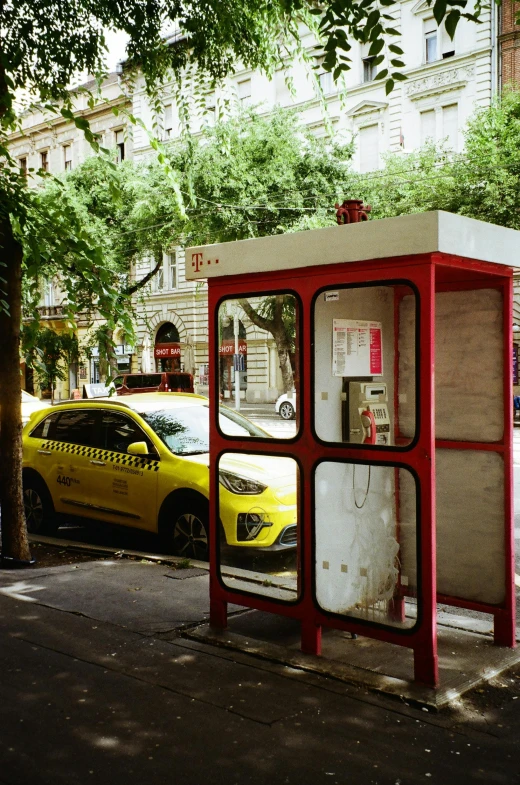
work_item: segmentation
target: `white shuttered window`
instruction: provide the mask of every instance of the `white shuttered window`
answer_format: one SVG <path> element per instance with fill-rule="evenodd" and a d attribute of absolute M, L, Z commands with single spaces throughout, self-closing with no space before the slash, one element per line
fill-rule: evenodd
<path fill-rule="evenodd" d="M 360 162 L 360 172 L 366 172 L 373 171 L 379 169 L 379 126 L 376 124 L 359 129 L 359 136 Z"/>
<path fill-rule="evenodd" d="M 443 133 L 443 137 L 447 139 L 447 144 L 453 151 L 457 152 L 458 132 L 458 104 L 452 104 L 442 108 Z"/>
<path fill-rule="evenodd" d="M 436 142 L 436 114 L 434 109 L 420 112 L 421 140 L 421 146 L 423 145 L 428 141 Z"/>

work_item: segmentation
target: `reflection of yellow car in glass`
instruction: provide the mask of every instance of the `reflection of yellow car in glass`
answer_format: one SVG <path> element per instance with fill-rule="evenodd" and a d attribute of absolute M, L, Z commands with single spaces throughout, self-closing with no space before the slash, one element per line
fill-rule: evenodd
<path fill-rule="evenodd" d="M 24 430 L 24 453 L 23 476 L 26 518 L 29 531 L 47 533 L 57 529 L 57 514 L 69 514 L 158 532 L 169 551 L 191 558 L 206 559 L 208 554 L 209 484 L 209 411 L 207 399 L 196 395 L 173 393 L 147 393 L 121 398 L 71 402 L 57 405 L 51 410 L 35 413 Z M 229 545 L 276 550 L 296 547 L 296 464 L 291 458 L 230 454 L 221 459 L 219 467 L 220 521 L 225 540 Z M 234 411 L 220 407 L 221 428 L 229 435 L 258 436 L 268 438 L 268 434 Z"/>

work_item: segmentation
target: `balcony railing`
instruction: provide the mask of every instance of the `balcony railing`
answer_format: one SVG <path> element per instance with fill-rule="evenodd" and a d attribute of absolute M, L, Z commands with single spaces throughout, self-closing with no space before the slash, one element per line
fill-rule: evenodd
<path fill-rule="evenodd" d="M 63 317 L 64 313 L 64 308 L 60 305 L 56 305 L 52 306 L 39 306 L 37 309 L 39 314 L 41 318 L 58 318 Z"/>

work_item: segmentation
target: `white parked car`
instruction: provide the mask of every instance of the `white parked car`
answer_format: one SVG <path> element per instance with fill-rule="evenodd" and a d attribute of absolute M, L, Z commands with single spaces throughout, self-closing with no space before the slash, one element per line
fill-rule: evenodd
<path fill-rule="evenodd" d="M 296 391 L 291 391 L 291 392 L 282 394 L 277 400 L 275 404 L 275 410 L 283 419 L 288 420 L 295 419 L 297 407 Z"/>
<path fill-rule="evenodd" d="M 51 406 L 50 402 L 41 400 L 30 394 L 24 390 L 22 390 L 22 423 L 25 425 L 29 420 L 32 413 Z"/>
<path fill-rule="evenodd" d="M 43 401 L 28 393 L 24 389 L 21 392 L 21 415 L 22 425 L 25 425 L 29 420 L 33 412 L 51 406 L 50 402 Z"/>

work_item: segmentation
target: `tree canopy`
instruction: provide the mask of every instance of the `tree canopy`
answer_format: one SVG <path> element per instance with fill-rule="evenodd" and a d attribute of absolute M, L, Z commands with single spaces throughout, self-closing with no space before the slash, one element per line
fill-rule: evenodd
<path fill-rule="evenodd" d="M 396 153 L 387 155 L 382 169 L 368 174 L 352 174 L 350 182 L 351 192 L 372 205 L 371 219 L 375 219 L 430 210 L 444 210 L 520 230 L 520 92 L 509 89 L 496 99 L 490 107 L 477 109 L 464 130 L 465 149 L 460 153 L 454 153 L 444 140 L 436 144 L 429 140 L 421 149 L 408 154 Z"/>
<path fill-rule="evenodd" d="M 333 144 L 314 136 L 300 121 L 296 113 L 279 110 L 264 118 L 250 109 L 223 123 L 219 123 L 189 146 L 181 140 L 170 147 L 166 155 L 170 164 L 178 173 L 178 181 L 183 192 L 191 192 L 191 205 L 183 215 L 178 210 L 176 188 L 164 177 L 163 166 L 154 158 L 139 162 L 123 161 L 114 172 L 103 158 L 93 156 L 60 180 L 49 180 L 38 198 L 51 216 L 68 216 L 68 221 L 75 220 L 89 244 L 97 250 L 105 293 L 101 302 L 99 288 L 91 286 L 91 277 L 77 266 L 77 250 L 75 244 L 57 254 L 50 248 L 38 270 L 27 269 L 26 290 L 38 297 L 37 274 L 45 276 L 65 275 L 66 294 L 75 304 L 76 311 L 98 313 L 106 319 L 100 349 L 109 348 L 108 362 L 115 365 L 110 350 L 110 338 L 118 320 L 130 337 L 135 313 L 131 296 L 144 288 L 162 264 L 163 254 L 180 245 L 237 239 L 280 233 L 307 227 L 309 220 L 333 223 L 334 215 L 331 205 L 344 194 L 353 147 L 351 142 Z M 274 330 L 280 341 L 286 330 L 275 319 Z M 142 262 L 151 258 L 152 264 L 144 271 Z M 36 235 L 33 239 L 37 246 L 43 245 L 42 238 Z M 115 180 L 117 188 L 108 188 Z M 117 291 L 110 300 L 106 295 Z M 287 383 L 292 388 L 292 377 Z"/>

